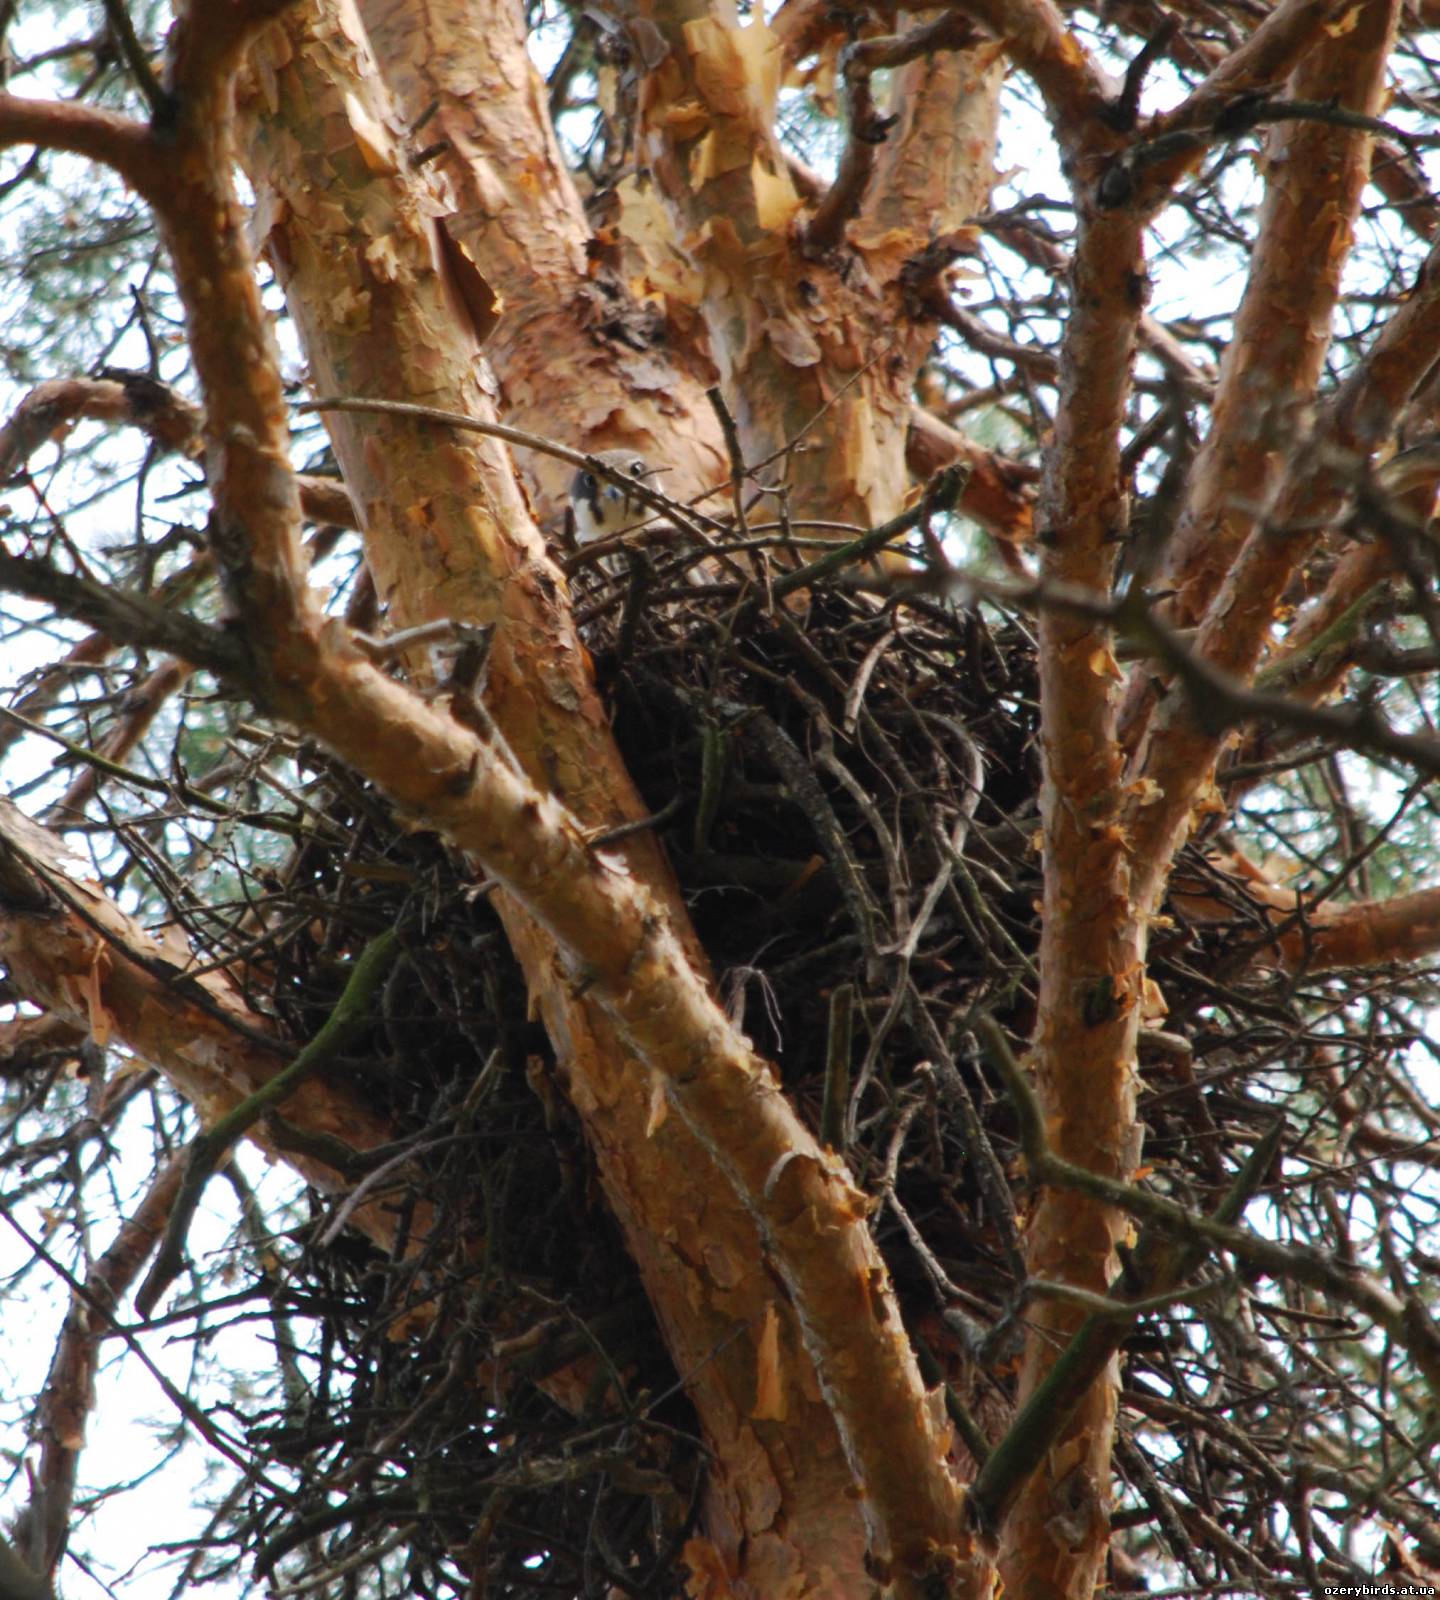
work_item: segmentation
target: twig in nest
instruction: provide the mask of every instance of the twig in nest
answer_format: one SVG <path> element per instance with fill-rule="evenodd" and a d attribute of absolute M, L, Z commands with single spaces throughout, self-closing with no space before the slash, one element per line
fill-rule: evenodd
<path fill-rule="evenodd" d="M 850 983 L 842 983 L 831 992 L 829 1008 L 825 1079 L 820 1126 L 821 1143 L 843 1154 L 846 1111 L 850 1096 L 850 1070 L 853 1045 L 853 1018 L 855 987 Z"/>
<path fill-rule="evenodd" d="M 158 1253 L 134 1300 L 140 1314 L 147 1317 L 182 1268 L 185 1236 L 207 1182 L 234 1143 L 267 1112 L 282 1103 L 305 1080 L 344 1050 L 369 1023 L 370 1001 L 399 949 L 398 934 L 391 928 L 374 937 L 354 963 L 348 981 L 328 1020 L 316 1035 L 285 1069 L 230 1111 L 194 1140 L 187 1168 Z"/>
<path fill-rule="evenodd" d="M 803 567 L 776 580 L 773 586 L 773 598 L 778 601 L 798 589 L 814 586 L 846 566 L 864 560 L 937 514 L 953 509 L 973 470 L 969 463 L 959 462 L 944 468 L 931 479 L 919 503 L 890 521 L 843 545 Z"/>

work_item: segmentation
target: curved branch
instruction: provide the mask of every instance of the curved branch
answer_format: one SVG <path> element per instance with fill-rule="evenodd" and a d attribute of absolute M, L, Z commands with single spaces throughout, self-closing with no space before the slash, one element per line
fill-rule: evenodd
<path fill-rule="evenodd" d="M 878 115 L 871 92 L 871 76 L 875 66 L 859 42 L 848 45 L 841 55 L 847 135 L 835 178 L 802 230 L 805 250 L 819 256 L 833 249 L 842 241 L 846 224 L 858 215 L 874 169 L 877 146 L 884 142 L 895 118 Z"/>
<path fill-rule="evenodd" d="M 170 158 L 148 128 L 132 119 L 102 108 L 0 94 L 0 148 L 29 143 L 41 148 L 67 151 L 111 168 L 153 206 L 163 203 L 170 173 Z"/>
<path fill-rule="evenodd" d="M 956 7 L 986 27 L 997 38 L 1003 40 L 1011 59 L 1034 80 L 1043 95 L 1059 142 L 1069 149 L 1094 136 L 1096 120 L 1103 117 L 1116 98 L 1117 89 L 1098 68 L 1065 23 L 1057 7 L 1048 0 L 955 0 Z"/>
<path fill-rule="evenodd" d="M 88 870 L 53 836 L 0 796 L 0 954 L 18 991 L 85 1033 L 115 1034 L 139 1057 L 155 1066 L 208 1117 L 214 1117 L 272 1078 L 284 1067 L 288 1048 L 270 1034 L 268 1019 L 253 1012 L 222 973 L 186 976 L 192 953 L 177 932 L 158 938 L 115 905 L 89 877 Z M 306 1131 L 341 1138 L 351 1150 L 366 1151 L 391 1142 L 392 1132 L 367 1107 L 337 1085 L 312 1080 L 300 1089 L 288 1108 L 288 1117 Z M 268 1155 L 286 1158 L 309 1183 L 331 1194 L 345 1187 L 341 1175 L 326 1163 L 288 1155 L 261 1126 L 251 1136 Z M 396 1218 L 383 1205 L 373 1204 L 358 1209 L 356 1225 L 387 1249 L 396 1242 Z"/>
<path fill-rule="evenodd" d="M 1313 1247 L 1280 1243 L 1244 1228 L 1195 1213 L 1167 1198 L 1091 1171 L 1055 1155 L 1049 1144 L 1042 1110 L 1026 1077 L 1010 1053 L 992 1050 L 989 1058 L 1001 1074 L 1017 1114 L 1020 1140 L 1031 1175 L 1038 1182 L 1104 1200 L 1180 1243 L 1227 1252 L 1246 1265 L 1284 1282 L 1293 1281 L 1311 1286 L 1364 1312 L 1408 1352 L 1432 1392 L 1440 1390 L 1440 1331 L 1418 1295 L 1401 1298 L 1373 1278 Z"/>
<path fill-rule="evenodd" d="M 1181 627 L 1198 622 L 1261 516 L 1276 479 L 1276 442 L 1313 395 L 1330 341 L 1331 321 L 1369 163 L 1369 140 L 1361 133 L 1302 123 L 1272 139 L 1265 206 L 1250 276 L 1222 367 L 1212 426 L 1193 469 L 1187 501 L 1155 583 L 1181 591 L 1168 611 Z M 1365 112 L 1379 104 L 1393 23 L 1371 10 L 1367 29 L 1330 42 L 1306 63 L 1295 87 L 1312 99 L 1343 98 Z M 1295 273 L 1295 261 L 1313 261 L 1314 271 Z M 1264 349 L 1264 363 L 1252 362 L 1247 352 Z"/>

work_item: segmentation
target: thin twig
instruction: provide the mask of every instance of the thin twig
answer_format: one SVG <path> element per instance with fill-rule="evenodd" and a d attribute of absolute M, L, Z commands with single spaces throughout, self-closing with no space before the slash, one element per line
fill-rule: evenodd
<path fill-rule="evenodd" d="M 133 23 L 123 0 L 103 0 L 106 16 L 127 66 L 149 108 L 152 124 L 165 124 L 174 113 L 174 99 L 162 86 L 154 74 L 147 56 L 136 34 Z"/>
<path fill-rule="evenodd" d="M 355 961 L 340 997 L 325 1024 L 284 1070 L 225 1114 L 194 1140 L 181 1189 L 177 1196 L 160 1249 L 134 1300 L 140 1315 L 147 1316 L 182 1268 L 185 1237 L 207 1182 L 233 1145 L 269 1111 L 283 1103 L 302 1083 L 346 1049 L 369 1022 L 374 994 L 400 949 L 396 930 L 388 929 L 373 938 Z"/>

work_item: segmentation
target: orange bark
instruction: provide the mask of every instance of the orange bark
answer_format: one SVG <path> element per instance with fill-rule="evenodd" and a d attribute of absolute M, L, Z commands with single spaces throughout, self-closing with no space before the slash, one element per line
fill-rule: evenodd
<path fill-rule="evenodd" d="M 1259 867 L 1237 851 L 1209 856 L 1210 865 L 1228 877 L 1276 930 L 1273 943 L 1260 946 L 1254 960 L 1274 962 L 1289 971 L 1314 974 L 1336 969 L 1363 968 L 1416 960 L 1440 950 L 1440 889 L 1425 889 L 1379 901 L 1311 905 L 1306 894 L 1270 882 Z M 1233 911 L 1210 891 L 1177 886 L 1171 897 L 1182 913 L 1196 921 L 1230 920 Z"/>
<path fill-rule="evenodd" d="M 475 6 L 449 0 L 369 0 L 360 7 L 371 44 L 401 114 L 412 124 L 429 111 L 421 139 L 449 144 L 435 159 L 454 197 L 449 226 L 501 298 L 504 307 L 486 350 L 500 377 L 503 411 L 510 424 L 558 438 L 577 449 L 633 448 L 668 468 L 665 492 L 683 501 L 727 476 L 717 420 L 704 395 L 709 363 L 698 369 L 686 341 L 653 304 L 636 300 L 626 276 L 600 263 L 574 182 L 561 158 L 537 73 L 527 54 L 521 9 L 498 0 Z M 551 516 L 562 506 L 572 468 L 535 452 L 523 452 L 522 464 L 541 492 L 541 512 Z M 566 373 L 565 386 L 554 384 L 557 370 Z"/>
<path fill-rule="evenodd" d="M 636 816 L 640 807 L 616 758 L 556 576 L 512 486 L 500 446 L 346 414 L 334 425 L 336 448 L 365 517 L 369 555 L 396 622 L 439 613 L 497 621 L 486 698 L 504 744 L 426 707 L 320 633 L 277 644 L 277 657 L 308 664 L 289 684 L 284 708 L 480 859 L 514 894 L 501 906 L 600 1156 L 603 1174 L 719 1455 L 712 1531 L 736 1577 L 761 1589 L 781 1576 L 812 1589 L 859 1580 L 861 1511 L 869 1518 L 871 1556 L 894 1561 L 902 1589 L 954 1556 L 959 1501 L 945 1464 L 944 1428 L 916 1373 L 880 1262 L 842 1170 L 818 1149 L 717 1007 L 669 874 L 645 833 L 597 854 L 581 827 Z M 268 36 L 255 66 L 265 109 L 250 143 L 270 243 L 322 387 L 415 390 L 483 416 L 473 343 L 432 270 L 428 211 L 366 64 L 363 43 L 324 11 Z M 737 1265 L 762 1249 L 804 1265 L 798 1320 Z M 757 1407 L 756 1340 L 779 1317 L 778 1375 L 767 1373 L 765 1408 Z M 360 128 L 368 144 L 367 172 L 357 183 L 346 132 Z M 766 1460 L 771 1493 L 755 1499 L 759 1460 Z M 665 1079 L 685 1121 L 663 1116 Z M 858 1476 L 868 1494 L 859 1504 L 845 1492 Z M 814 1455 L 794 1451 L 797 1429 Z"/>
<path fill-rule="evenodd" d="M 47 1012 L 100 1042 L 116 1036 L 137 1056 L 158 1068 L 198 1109 L 203 1120 L 211 1122 L 275 1076 L 287 1063 L 287 1051 L 266 1046 L 267 1020 L 253 1012 L 234 983 L 218 971 L 187 979 L 191 950 L 176 930 L 156 937 L 109 900 L 84 867 L 52 834 L 28 821 L 10 802 L 0 797 L 0 832 L 5 842 L 6 912 L 0 923 L 0 957 L 18 988 Z M 303 1083 L 286 1103 L 284 1117 L 305 1132 L 333 1136 L 359 1152 L 377 1148 L 394 1138 L 393 1130 L 347 1090 L 318 1076 Z M 340 1193 L 348 1184 L 335 1170 L 310 1157 L 282 1151 L 262 1122 L 249 1135 L 270 1158 L 284 1158 L 323 1192 Z M 355 1223 L 386 1249 L 396 1241 L 396 1219 L 382 1202 L 367 1202 L 354 1212 Z"/>
<path fill-rule="evenodd" d="M 898 511 L 906 488 L 905 455 L 913 378 L 935 335 L 913 301 L 906 271 L 980 208 L 990 189 L 999 71 L 992 52 L 951 52 L 899 68 L 894 106 L 899 121 L 848 208 L 830 193 L 808 219 L 773 130 L 781 66 L 780 40 L 758 15 L 744 29 L 718 21 L 699 4 L 668 2 L 635 6 L 630 29 L 651 63 L 640 89 L 641 138 L 648 164 L 698 274 L 697 291 L 725 391 L 732 398 L 743 456 L 766 483 L 785 482 L 794 516 L 872 526 Z M 827 218 L 824 239 L 807 232 L 823 211 Z"/>
<path fill-rule="evenodd" d="M 1125 836 L 1120 826 L 1122 761 L 1116 734 L 1119 670 L 1114 664 L 1107 628 L 1049 609 L 1040 618 L 1040 661 L 1045 767 L 1041 801 L 1045 863 L 1040 1003 L 1032 1050 L 1037 1082 L 1054 1150 L 1093 1170 L 1127 1180 L 1138 1157 L 1134 1113 L 1134 1053 L 1143 957 L 1143 925 L 1135 917 Z M 1143 273 L 1140 228 L 1130 216 L 1086 216 L 1076 259 L 1075 307 L 1068 330 L 1055 473 L 1041 494 L 1040 539 L 1044 577 L 1108 595 L 1124 512 L 1117 439 L 1140 311 L 1135 286 Z M 1099 1579 L 1107 1548 L 1110 1458 L 1115 1409 L 1114 1383 L 1095 1383 L 1023 1490 L 1005 1527 L 1001 1561 L 1006 1591 L 1027 1600 L 1090 1593 Z M 1026 1234 L 1029 1273 L 1104 1293 L 1115 1271 L 1115 1247 L 1127 1224 L 1114 1209 L 1087 1198 L 1046 1189 Z M 1059 1348 L 1082 1320 L 1074 1307 L 1058 1301 L 1035 1308 L 1021 1372 L 1021 1403 L 1046 1375 Z"/>
<path fill-rule="evenodd" d="M 906 455 L 912 472 L 923 480 L 955 461 L 965 462 L 972 472 L 961 494 L 960 509 L 994 537 L 1012 545 L 1028 544 L 1034 536 L 1034 472 L 1006 459 L 917 407 L 912 411 Z"/>

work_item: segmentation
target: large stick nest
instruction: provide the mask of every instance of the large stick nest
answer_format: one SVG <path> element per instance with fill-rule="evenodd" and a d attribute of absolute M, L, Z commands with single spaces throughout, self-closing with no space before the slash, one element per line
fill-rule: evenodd
<path fill-rule="evenodd" d="M 948 1378 L 960 1440 L 994 1440 L 1005 1423 L 1026 1302 L 1017 1267 L 1028 1196 L 1009 1103 L 981 1065 L 968 1022 L 982 1005 L 1022 1044 L 1034 1017 L 1039 894 L 1037 704 L 1033 639 L 1022 620 L 913 595 L 885 598 L 837 583 L 788 608 L 725 585 L 671 591 L 624 615 L 628 579 L 590 576 L 578 594 L 614 731 L 676 869 L 727 1006 L 779 1071 L 803 1118 L 842 1147 L 858 1182 L 878 1198 L 873 1223 L 931 1378 Z M 313 1323 L 304 1388 L 253 1419 L 257 1457 L 298 1487 L 278 1496 L 256 1475 L 227 1533 L 233 1555 L 301 1576 L 361 1557 L 390 1592 L 489 1593 L 678 1595 L 705 1470 L 705 1448 L 600 1191 L 559 1071 L 477 873 L 432 836 L 410 832 L 355 774 L 305 750 L 326 822 L 267 882 L 269 926 L 285 931 L 262 956 L 267 1002 L 296 1041 L 311 1037 L 333 1007 L 351 957 L 380 929 L 399 927 L 404 953 L 385 984 L 369 1039 L 343 1065 L 414 1148 L 382 1176 L 403 1213 L 423 1202 L 438 1220 L 425 1247 L 386 1258 L 352 1236 L 318 1247 L 329 1213 L 297 1232 L 281 1302 Z M 1189 868 L 1222 910 L 1201 930 L 1179 919 L 1155 955 L 1171 1014 L 1141 1049 L 1150 1182 L 1189 1205 L 1210 1208 L 1282 1098 L 1305 1105 L 1308 1140 L 1333 1139 L 1358 1072 L 1391 1073 L 1404 1031 L 1345 1021 L 1343 975 L 1309 987 L 1226 953 L 1255 948 L 1256 907 L 1193 851 Z M 1127 1347 L 1122 1521 L 1139 1553 L 1193 1579 L 1285 1592 L 1296 1557 L 1272 1518 L 1275 1478 L 1255 1436 L 1302 1456 L 1315 1371 L 1283 1353 L 1299 1322 L 1282 1329 L 1202 1302 L 1142 1322 Z M 1308 1187 L 1280 1185 L 1272 1214 L 1298 1235 L 1333 1247 L 1343 1224 Z M 1431 1539 L 1423 1496 L 1394 1486 L 1388 1521 Z M 1272 1295 L 1333 1327 L 1339 1319 L 1287 1287 Z M 1332 1401 L 1349 1404 L 1356 1379 L 1340 1362 Z M 1116 1583 L 1131 1570 L 1117 1546 Z"/>

